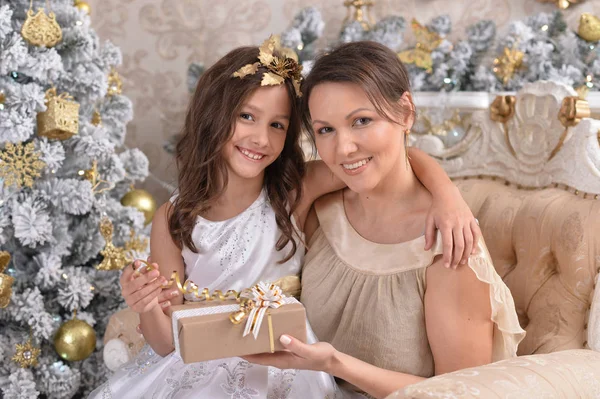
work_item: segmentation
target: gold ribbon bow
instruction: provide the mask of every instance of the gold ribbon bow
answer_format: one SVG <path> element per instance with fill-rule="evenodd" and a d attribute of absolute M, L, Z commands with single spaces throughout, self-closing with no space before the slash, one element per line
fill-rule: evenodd
<path fill-rule="evenodd" d="M 243 338 L 251 333 L 257 339 L 265 314 L 267 315 L 270 346 L 271 353 L 275 352 L 274 343 L 274 338 L 272 320 L 270 309 L 276 309 L 284 305 L 284 295 L 281 288 L 273 283 L 269 284 L 260 282 L 251 289 L 252 298 L 243 299 L 239 310 L 230 314 L 230 321 L 234 324 L 240 324 L 247 315 L 247 320 L 243 334 Z"/>

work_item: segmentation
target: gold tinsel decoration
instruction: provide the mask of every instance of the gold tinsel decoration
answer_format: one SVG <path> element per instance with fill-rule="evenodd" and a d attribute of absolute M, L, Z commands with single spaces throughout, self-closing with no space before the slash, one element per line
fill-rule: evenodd
<path fill-rule="evenodd" d="M 37 117 L 38 135 L 52 139 L 66 140 L 79 132 L 79 109 L 80 105 L 76 102 L 72 101 L 72 97 L 67 93 L 62 93 L 58 96 L 55 88 L 51 88 L 46 91 L 45 102 L 47 106 L 47 111 L 38 113 Z"/>
<path fill-rule="evenodd" d="M 110 96 L 118 95 L 122 94 L 122 81 L 119 74 L 118 73 L 113 67 L 108 77 L 108 84 L 107 95 Z"/>
<path fill-rule="evenodd" d="M 518 69 L 522 68 L 523 64 L 522 65 L 524 53 L 515 48 L 504 48 L 502 56 L 498 58 L 494 59 L 494 66 L 493 70 L 497 77 L 502 80 L 503 84 L 507 84 L 514 75 Z"/>
<path fill-rule="evenodd" d="M 145 224 L 149 224 L 152 220 L 156 209 L 156 203 L 154 199 L 147 191 L 140 189 L 133 189 L 125 194 L 121 200 L 121 204 L 124 206 L 129 206 L 133 207 L 137 209 L 144 214 L 145 218 Z"/>
<path fill-rule="evenodd" d="M 104 257 L 103 261 L 95 268 L 104 271 L 121 270 L 130 260 L 124 248 L 115 246 L 112 241 L 113 231 L 113 223 L 106 217 L 102 217 L 100 224 L 100 232 L 106 242 L 105 248 L 99 253 Z"/>
<path fill-rule="evenodd" d="M 91 13 L 91 7 L 87 2 L 80 0 L 75 0 L 74 2 L 74 6 L 80 10 L 82 10 L 86 12 L 89 16 Z"/>
<path fill-rule="evenodd" d="M 95 126 L 100 126 L 102 125 L 102 121 L 101 114 L 96 110 L 95 109 L 92 115 L 91 123 Z"/>
<path fill-rule="evenodd" d="M 431 53 L 441 44 L 443 39 L 435 32 L 422 25 L 414 18 L 411 23 L 411 27 L 417 40 L 416 48 L 403 51 L 398 54 L 399 59 L 406 64 L 413 64 L 421 68 L 425 69 L 427 73 L 431 73 L 433 64 Z"/>
<path fill-rule="evenodd" d="M 49 48 L 54 46 L 62 40 L 62 31 L 60 25 L 57 23 L 55 14 L 51 11 L 46 15 L 44 8 L 39 8 L 35 15 L 30 1 L 30 7 L 27 12 L 27 16 L 21 30 L 22 37 L 29 43 L 35 46 L 44 46 Z"/>
<path fill-rule="evenodd" d="M 10 186 L 15 185 L 19 188 L 23 186 L 32 187 L 34 178 L 41 175 L 40 171 L 45 167 L 45 163 L 39 159 L 42 153 L 35 151 L 34 143 L 31 142 L 25 145 L 21 143 L 15 144 L 11 143 L 7 143 L 4 150 L 0 154 L 0 177 L 4 179 L 4 184 Z"/>
<path fill-rule="evenodd" d="M 70 361 L 78 361 L 86 359 L 95 350 L 96 344 L 96 335 L 93 327 L 84 321 L 74 318 L 61 325 L 54 338 L 54 346 L 56 351 L 63 360 Z"/>
<path fill-rule="evenodd" d="M 22 368 L 32 367 L 37 366 L 38 362 L 38 358 L 41 352 L 40 348 L 35 347 L 33 346 L 31 336 L 26 344 L 16 344 L 16 352 L 12 359 L 15 362 Z"/>
<path fill-rule="evenodd" d="M 4 274 L 4 272 L 11 259 L 11 255 L 6 251 L 0 251 L 0 308 L 6 308 L 10 302 L 11 297 L 12 293 L 12 285 L 14 281 L 14 277 Z"/>
<path fill-rule="evenodd" d="M 580 18 L 578 30 L 578 35 L 585 40 L 589 42 L 595 42 L 600 41 L 600 18 L 588 13 L 583 13 Z"/>

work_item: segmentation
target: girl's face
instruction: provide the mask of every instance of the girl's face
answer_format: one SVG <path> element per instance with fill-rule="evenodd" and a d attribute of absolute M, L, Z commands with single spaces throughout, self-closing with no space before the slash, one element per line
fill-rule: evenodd
<path fill-rule="evenodd" d="M 312 89 L 309 100 L 309 106 L 317 149 L 320 156 L 336 176 L 343 180 L 352 191 L 359 193 L 369 192 L 378 187 L 383 180 L 400 165 L 406 165 L 405 153 L 403 140 L 406 126 L 410 126 L 412 117 L 400 118 L 397 123 L 393 123 L 379 114 L 361 87 L 352 83 L 327 82 L 317 85 Z M 410 102 L 409 96 L 405 94 L 400 101 L 406 101 Z"/>
<path fill-rule="evenodd" d="M 243 105 L 240 112 L 237 116 L 233 136 L 224 147 L 223 154 L 227 164 L 229 174 L 246 179 L 263 178 L 265 168 L 276 160 L 284 148 L 287 130 L 290 122 L 291 105 L 288 92 L 285 85 L 261 87 L 254 91 Z"/>

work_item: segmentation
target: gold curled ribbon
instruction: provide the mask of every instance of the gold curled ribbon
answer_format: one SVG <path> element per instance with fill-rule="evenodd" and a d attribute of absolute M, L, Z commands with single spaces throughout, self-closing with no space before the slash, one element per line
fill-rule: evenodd
<path fill-rule="evenodd" d="M 182 284 L 177 272 L 173 271 L 169 280 L 164 285 L 164 289 L 175 285 L 180 292 L 185 295 L 190 294 L 196 298 L 205 300 L 206 301 L 211 301 L 215 300 L 222 301 L 229 299 L 234 299 L 239 301 L 241 295 L 244 291 L 239 292 L 234 290 L 228 290 L 225 294 L 220 290 L 214 290 L 212 295 L 207 287 L 200 291 L 198 286 L 192 281 L 188 279 Z M 139 259 L 137 260 L 144 264 L 149 272 L 155 269 L 146 261 Z M 137 269 L 136 272 L 140 273 Z"/>

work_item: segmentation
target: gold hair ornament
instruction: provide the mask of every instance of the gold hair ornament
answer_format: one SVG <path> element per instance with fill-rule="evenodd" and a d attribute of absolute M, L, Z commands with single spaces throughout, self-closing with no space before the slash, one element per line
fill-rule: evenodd
<path fill-rule="evenodd" d="M 269 70 L 263 74 L 261 86 L 274 86 L 282 84 L 287 77 L 291 79 L 297 96 L 301 97 L 300 85 L 302 66 L 298 64 L 296 55 L 292 50 L 282 47 L 278 36 L 270 36 L 259 48 L 258 62 L 251 64 L 247 64 L 236 71 L 232 76 L 242 79 L 248 75 L 253 75 L 257 73 L 260 66 L 264 67 Z M 274 51 L 279 52 L 283 57 L 278 57 L 274 55 Z"/>

